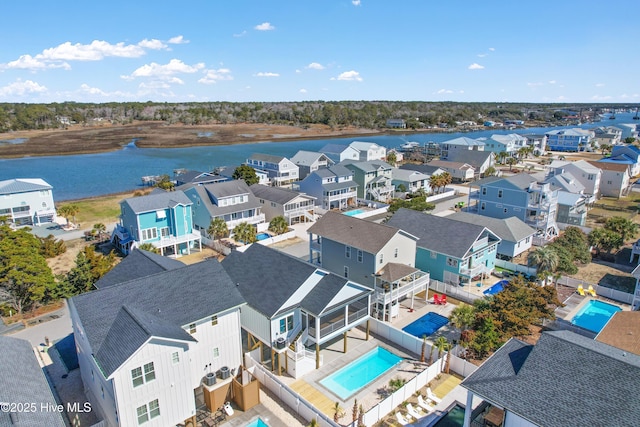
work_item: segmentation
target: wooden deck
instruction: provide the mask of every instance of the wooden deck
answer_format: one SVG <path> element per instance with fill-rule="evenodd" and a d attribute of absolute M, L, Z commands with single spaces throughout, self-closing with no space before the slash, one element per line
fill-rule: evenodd
<path fill-rule="evenodd" d="M 326 415 L 330 417 L 334 417 L 334 411 L 335 403 L 320 391 L 302 379 L 291 384 L 291 388 L 305 398 L 309 402 Z"/>

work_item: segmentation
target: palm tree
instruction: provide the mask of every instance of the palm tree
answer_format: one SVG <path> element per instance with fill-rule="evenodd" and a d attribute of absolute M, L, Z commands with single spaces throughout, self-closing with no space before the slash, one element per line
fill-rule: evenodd
<path fill-rule="evenodd" d="M 443 352 L 444 352 L 448 351 L 449 347 L 449 343 L 447 339 L 443 336 L 440 336 L 435 340 L 434 345 L 438 350 L 438 358 L 440 359 Z M 442 363 L 445 361 L 441 361 L 441 371 L 443 371 Z"/>
<path fill-rule="evenodd" d="M 556 252 L 551 246 L 543 246 L 530 253 L 527 258 L 528 265 L 536 267 L 538 276 L 543 275 L 543 287 L 546 283 L 548 274 L 555 272 L 558 266 L 559 260 L 558 254 Z"/>
<path fill-rule="evenodd" d="M 287 220 L 282 216 L 276 216 L 270 221 L 268 229 L 277 235 L 281 235 L 288 231 L 289 227 Z"/>
<path fill-rule="evenodd" d="M 395 167 L 397 162 L 397 156 L 395 152 L 392 151 L 388 153 L 386 159 L 387 163 Z"/>
<path fill-rule="evenodd" d="M 638 231 L 638 225 L 631 220 L 626 218 L 620 217 L 611 217 L 606 220 L 604 227 L 605 229 L 610 230 L 620 235 L 623 244 L 630 238 L 634 238 Z"/>
<path fill-rule="evenodd" d="M 57 211 L 58 215 L 62 216 L 66 221 L 68 226 L 69 222 L 69 217 L 73 218 L 73 222 L 75 222 L 75 217 L 79 212 L 79 207 L 75 204 L 66 204 L 68 205 L 63 205 L 59 207 L 58 207 Z"/>
<path fill-rule="evenodd" d="M 256 229 L 250 224 L 246 222 L 242 222 L 236 226 L 233 230 L 234 238 L 235 240 L 243 242 L 245 244 L 253 243 L 256 242 Z"/>
<path fill-rule="evenodd" d="M 333 420 L 334 418 L 334 422 L 338 423 L 338 422 L 344 415 L 344 411 L 342 407 L 340 406 L 339 402 L 335 402 L 333 409 L 334 413 Z"/>
<path fill-rule="evenodd" d="M 228 235 L 229 231 L 226 223 L 223 218 L 217 217 L 212 219 L 208 228 L 207 229 L 207 233 L 215 240 L 217 240 Z"/>
<path fill-rule="evenodd" d="M 499 164 L 503 164 L 505 160 L 509 155 L 506 151 L 501 151 L 496 154 L 496 160 L 497 160 Z"/>
<path fill-rule="evenodd" d="M 357 399 L 354 399 L 354 403 L 352 409 L 352 422 L 355 423 L 357 422 L 358 418 L 358 404 Z"/>
<path fill-rule="evenodd" d="M 494 176 L 497 172 L 497 171 L 494 166 L 489 166 L 484 172 L 484 176 L 486 177 L 490 176 Z"/>
<path fill-rule="evenodd" d="M 143 243 L 138 246 L 139 251 L 140 250 L 143 250 L 157 254 L 161 253 L 160 252 L 160 250 L 154 246 L 153 245 L 153 244 L 146 242 L 148 243 Z"/>
<path fill-rule="evenodd" d="M 438 190 L 442 185 L 442 178 L 440 174 L 435 174 L 437 175 L 431 175 L 429 179 L 429 184 L 433 192 L 437 194 L 439 192 Z"/>
<path fill-rule="evenodd" d="M 452 310 L 450 314 L 449 319 L 452 325 L 460 330 L 460 339 L 462 339 L 463 333 L 468 328 L 474 323 L 475 319 L 475 310 L 473 306 L 466 304 L 462 303 Z"/>
<path fill-rule="evenodd" d="M 511 173 L 513 165 L 517 163 L 517 159 L 513 157 L 508 157 L 506 160 L 506 162 L 509 166 L 509 170 Z"/>

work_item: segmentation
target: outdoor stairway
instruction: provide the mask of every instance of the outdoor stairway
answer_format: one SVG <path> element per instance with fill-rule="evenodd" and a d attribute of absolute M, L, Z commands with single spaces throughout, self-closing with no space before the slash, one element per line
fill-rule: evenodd
<path fill-rule="evenodd" d="M 295 352 L 296 350 L 296 343 L 303 333 L 305 329 L 301 329 L 289 345 L 289 348 L 293 351 Z"/>

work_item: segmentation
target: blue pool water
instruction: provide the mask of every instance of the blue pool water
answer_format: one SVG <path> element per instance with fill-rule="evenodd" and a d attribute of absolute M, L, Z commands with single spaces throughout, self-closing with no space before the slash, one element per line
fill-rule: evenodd
<path fill-rule="evenodd" d="M 342 214 L 349 216 L 354 216 L 360 214 L 364 212 L 362 209 L 357 209 L 355 210 L 347 211 Z"/>
<path fill-rule="evenodd" d="M 267 233 L 259 233 L 256 235 L 256 239 L 259 241 L 264 240 L 271 237 L 271 235 Z"/>
<path fill-rule="evenodd" d="M 570 323 L 583 328 L 598 333 L 602 330 L 611 317 L 617 312 L 622 310 L 620 307 L 597 300 L 589 300 L 572 319 Z"/>
<path fill-rule="evenodd" d="M 424 335 L 429 336 L 431 335 L 444 325 L 448 324 L 449 320 L 445 317 L 436 313 L 430 312 L 403 328 L 404 331 L 421 339 Z"/>
<path fill-rule="evenodd" d="M 508 280 L 502 280 L 498 282 L 497 282 L 489 288 L 484 291 L 483 294 L 489 296 L 496 294 L 503 290 L 504 288 L 509 282 Z"/>
<path fill-rule="evenodd" d="M 434 424 L 434 427 L 462 427 L 464 423 L 464 417 L 465 409 L 458 405 L 455 405 L 450 411 Z"/>
<path fill-rule="evenodd" d="M 381 347 L 376 348 L 357 359 L 320 381 L 321 384 L 343 400 L 345 400 L 386 372 L 400 362 L 402 358 L 392 353 Z"/>
<path fill-rule="evenodd" d="M 257 418 L 257 419 L 245 425 L 247 426 L 244 427 L 269 427 L 261 418 Z"/>

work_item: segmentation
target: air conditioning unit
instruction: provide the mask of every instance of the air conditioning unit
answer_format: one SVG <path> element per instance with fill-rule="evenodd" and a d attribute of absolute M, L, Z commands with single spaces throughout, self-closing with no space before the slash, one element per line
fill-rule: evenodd
<path fill-rule="evenodd" d="M 230 371 L 228 367 L 227 366 L 223 366 L 220 370 L 220 378 L 223 380 L 229 378 L 230 374 Z"/>
<path fill-rule="evenodd" d="M 286 344 L 286 341 L 284 337 L 278 337 L 276 340 L 276 348 L 279 349 L 284 349 Z"/>
<path fill-rule="evenodd" d="M 215 384 L 216 384 L 216 377 L 214 373 L 208 373 L 203 379 L 204 384 L 207 386 L 211 386 Z"/>

